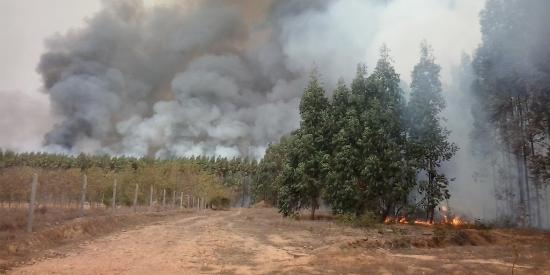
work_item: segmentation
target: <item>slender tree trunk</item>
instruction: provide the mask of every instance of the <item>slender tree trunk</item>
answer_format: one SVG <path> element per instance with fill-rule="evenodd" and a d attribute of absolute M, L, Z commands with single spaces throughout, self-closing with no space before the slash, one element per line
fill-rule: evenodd
<path fill-rule="evenodd" d="M 523 224 L 521 225 L 525 226 L 524 221 L 526 213 L 525 194 L 524 195 L 523 178 L 522 173 L 521 160 L 519 155 L 517 155 L 516 158 L 516 162 L 518 177 L 518 185 L 520 193 L 520 197 L 519 206 L 520 204 L 521 217 L 520 217 Z"/>
<path fill-rule="evenodd" d="M 137 204 L 138 198 L 139 186 L 136 182 L 135 187 L 134 197 L 133 204 L 133 208 L 134 212 L 137 212 Z"/>
<path fill-rule="evenodd" d="M 115 178 L 114 180 L 113 189 L 112 204 L 112 208 L 113 212 L 116 211 L 116 202 L 117 186 L 117 179 Z"/>
<path fill-rule="evenodd" d="M 525 151 L 525 147 L 523 147 L 523 173 L 525 184 L 526 189 L 527 211 L 527 221 L 529 226 L 533 225 L 532 224 L 531 219 L 532 221 L 532 214 L 531 202 L 530 187 L 529 174 L 527 162 L 527 156 Z"/>
<path fill-rule="evenodd" d="M 521 98 L 518 97 L 519 121 L 520 125 L 521 149 L 522 158 L 523 174 L 525 185 L 527 216 L 527 222 L 530 227 L 532 225 L 531 221 L 532 217 L 531 212 L 531 200 L 529 182 L 529 174 L 527 164 L 527 154 L 528 154 L 526 146 L 527 138 L 525 133 L 525 129 L 526 125 L 524 111 Z"/>
<path fill-rule="evenodd" d="M 241 179 L 242 185 L 241 183 L 242 190 L 242 194 L 241 207 L 244 207 L 245 201 L 245 183 L 244 179 Z"/>
<path fill-rule="evenodd" d="M 314 197 L 312 197 L 311 200 L 311 208 L 310 219 L 313 220 L 315 219 L 315 213 L 318 206 L 317 199 Z"/>
<path fill-rule="evenodd" d="M 152 184 L 150 187 L 150 191 L 149 204 L 150 210 L 152 209 L 153 205 L 153 193 L 154 189 L 152 188 L 154 188 Z"/>
<path fill-rule="evenodd" d="M 429 181 L 428 185 L 429 195 L 433 196 L 433 193 L 437 187 L 436 187 L 434 182 L 435 178 L 434 171 L 433 173 L 434 167 L 432 166 L 434 166 L 433 162 L 430 158 L 428 161 L 429 165 L 429 171 L 428 175 L 429 177 Z M 429 222 L 433 224 L 434 217 L 434 213 L 436 205 L 433 204 L 435 203 L 429 203 L 429 213 L 428 211 L 429 217 Z M 431 201 L 434 198 L 430 198 Z"/>
<path fill-rule="evenodd" d="M 534 184 L 535 191 L 536 201 L 536 216 L 537 226 L 538 228 L 542 228 L 543 224 L 542 225 L 541 207 L 540 202 L 541 196 L 539 190 L 541 185 L 539 185 L 539 175 L 534 174 L 534 178 L 535 186 Z M 533 139 L 534 138 L 530 137 L 530 145 L 531 153 L 534 157 L 535 153 L 534 144 Z"/>
<path fill-rule="evenodd" d="M 163 200 L 162 204 L 164 210 L 166 203 L 166 189 L 163 189 L 163 193 L 162 202 Z"/>
<path fill-rule="evenodd" d="M 542 228 L 543 227 L 542 220 L 541 209 L 540 200 L 540 196 L 539 187 L 537 186 L 535 186 L 536 206 L 536 216 L 537 226 L 538 228 Z"/>
<path fill-rule="evenodd" d="M 173 191 L 172 202 L 172 208 L 175 207 L 176 203 L 176 191 Z"/>
<path fill-rule="evenodd" d="M 81 190 L 80 209 L 80 216 L 83 217 L 84 215 L 84 206 L 86 198 L 87 180 L 87 176 L 85 173 L 83 176 Z"/>
<path fill-rule="evenodd" d="M 493 169 L 491 171 L 492 175 L 492 181 L 494 192 L 495 210 L 495 217 L 496 219 L 499 215 L 498 199 L 497 198 L 498 191 L 496 177 L 496 160 L 493 160 L 491 164 L 492 164 L 491 168 Z"/>
<path fill-rule="evenodd" d="M 36 202 L 36 193 L 38 182 L 38 176 L 35 172 L 35 174 L 33 174 L 33 179 L 31 185 L 31 190 L 29 202 L 28 215 L 27 228 L 27 232 L 31 233 L 32 232 L 34 217 L 34 209 Z"/>

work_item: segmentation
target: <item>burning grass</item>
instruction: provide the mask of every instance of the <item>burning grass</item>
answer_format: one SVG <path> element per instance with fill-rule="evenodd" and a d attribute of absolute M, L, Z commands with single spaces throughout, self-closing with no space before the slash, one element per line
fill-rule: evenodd
<path fill-rule="evenodd" d="M 416 219 L 412 220 L 406 217 L 402 216 L 400 217 L 387 217 L 384 221 L 385 224 L 404 224 L 417 225 L 426 226 L 430 227 L 438 225 L 440 226 L 443 225 L 451 227 L 460 228 L 470 228 L 475 227 L 475 224 L 467 221 L 457 216 L 450 218 L 445 217 L 441 221 L 433 222 L 420 219 Z"/>

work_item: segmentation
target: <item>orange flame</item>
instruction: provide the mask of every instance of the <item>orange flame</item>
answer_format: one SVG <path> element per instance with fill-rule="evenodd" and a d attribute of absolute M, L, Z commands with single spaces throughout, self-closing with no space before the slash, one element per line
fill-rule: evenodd
<path fill-rule="evenodd" d="M 459 217 L 454 217 L 450 219 L 445 215 L 443 215 L 443 220 L 439 223 L 441 224 L 445 224 L 455 226 L 459 226 L 467 224 L 467 222 L 466 222 Z M 386 224 L 395 223 L 404 224 L 408 224 L 409 222 L 404 216 L 400 217 L 389 217 L 389 216 L 385 218 L 384 223 Z M 415 220 L 411 223 L 418 225 L 428 226 L 432 226 L 437 223 L 423 220 Z"/>
<path fill-rule="evenodd" d="M 463 222 L 459 217 L 455 217 L 451 220 L 451 224 L 454 226 L 457 226 L 465 224 L 464 220 Z"/>
<path fill-rule="evenodd" d="M 431 226 L 434 224 L 428 221 L 416 220 L 415 219 L 414 224 L 427 226 Z"/>

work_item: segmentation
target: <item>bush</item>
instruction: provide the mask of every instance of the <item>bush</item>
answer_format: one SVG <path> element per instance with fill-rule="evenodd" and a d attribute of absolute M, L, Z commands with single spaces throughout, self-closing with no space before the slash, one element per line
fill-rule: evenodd
<path fill-rule="evenodd" d="M 367 212 L 360 216 L 358 216 L 351 214 L 343 214 L 338 216 L 338 221 L 341 225 L 342 224 L 348 225 L 354 227 L 371 227 L 378 223 L 379 221 L 378 217 L 372 212 Z"/>
<path fill-rule="evenodd" d="M 230 206 L 230 199 L 226 197 L 217 196 L 210 200 L 210 203 L 212 207 L 212 209 L 228 209 Z"/>
<path fill-rule="evenodd" d="M 447 237 L 447 233 L 445 229 L 437 227 L 437 228 L 434 229 L 432 239 L 435 244 L 439 246 L 443 244 Z"/>

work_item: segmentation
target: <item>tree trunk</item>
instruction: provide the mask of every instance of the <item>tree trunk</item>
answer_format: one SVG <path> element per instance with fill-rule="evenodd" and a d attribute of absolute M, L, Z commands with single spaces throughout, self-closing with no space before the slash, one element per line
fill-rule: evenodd
<path fill-rule="evenodd" d="M 149 207 L 151 211 L 152 208 L 153 206 L 153 190 L 154 192 L 153 188 L 154 188 L 152 184 L 150 187 Z"/>
<path fill-rule="evenodd" d="M 527 139 L 525 132 L 525 126 L 526 124 L 524 120 L 524 112 L 522 103 L 521 98 L 518 97 L 518 103 L 520 128 L 521 146 L 521 152 L 523 160 L 523 174 L 525 185 L 526 204 L 527 224 L 531 227 L 531 200 L 529 184 L 529 174 L 527 164 Z"/>
<path fill-rule="evenodd" d="M 430 158 L 428 161 L 429 165 L 429 170 L 428 174 L 429 178 L 428 189 L 431 194 L 428 194 L 433 196 L 433 193 L 437 187 L 434 185 L 435 176 L 433 172 L 434 168 L 433 162 Z M 434 211 L 436 206 L 435 204 L 431 202 L 427 204 L 429 205 L 428 218 L 430 223 L 433 223 L 434 217 Z M 434 198 L 430 198 L 431 201 Z"/>
<path fill-rule="evenodd" d="M 522 170 L 520 157 L 518 154 L 516 157 L 516 162 L 518 177 L 518 185 L 520 193 L 520 200 L 519 204 L 520 210 L 521 211 L 520 216 L 522 224 L 522 226 L 525 226 L 524 222 L 525 214 L 526 216 L 525 207 L 525 197 L 523 183 Z"/>
<path fill-rule="evenodd" d="M 384 210 L 382 214 L 382 221 L 385 221 L 387 217 L 388 217 L 393 206 L 394 205 L 391 204 L 387 205 L 384 209 Z"/>
<path fill-rule="evenodd" d="M 115 177 L 113 187 L 112 204 L 112 210 L 115 211 L 116 211 L 116 201 L 117 185 L 117 180 Z"/>
<path fill-rule="evenodd" d="M 543 227 L 542 220 L 540 201 L 540 196 L 539 189 L 536 185 L 535 187 L 536 203 L 536 216 L 537 226 L 538 228 L 542 228 Z"/>
<path fill-rule="evenodd" d="M 139 191 L 139 186 L 136 182 L 135 187 L 134 197 L 133 204 L 133 208 L 134 212 L 137 212 L 138 193 Z"/>
<path fill-rule="evenodd" d="M 434 205 L 431 210 L 431 214 L 430 223 L 434 224 L 432 223 L 434 223 L 435 210 L 436 206 Z"/>
<path fill-rule="evenodd" d="M 87 182 L 87 176 L 88 175 L 84 174 L 82 180 L 81 190 L 80 207 L 80 217 L 83 217 L 84 215 L 84 207 L 86 198 Z"/>
<path fill-rule="evenodd" d="M 316 197 L 312 197 L 311 200 L 311 209 L 310 218 L 311 220 L 315 220 L 315 214 L 317 207 L 318 209 L 318 204 L 317 199 Z"/>
<path fill-rule="evenodd" d="M 526 189 L 527 215 L 527 221 L 529 226 L 533 225 L 532 224 L 531 219 L 532 221 L 532 214 L 531 216 L 532 211 L 531 206 L 531 200 L 529 182 L 529 173 L 527 163 L 527 156 L 525 151 L 525 147 L 523 147 L 523 173 L 525 184 Z"/>

